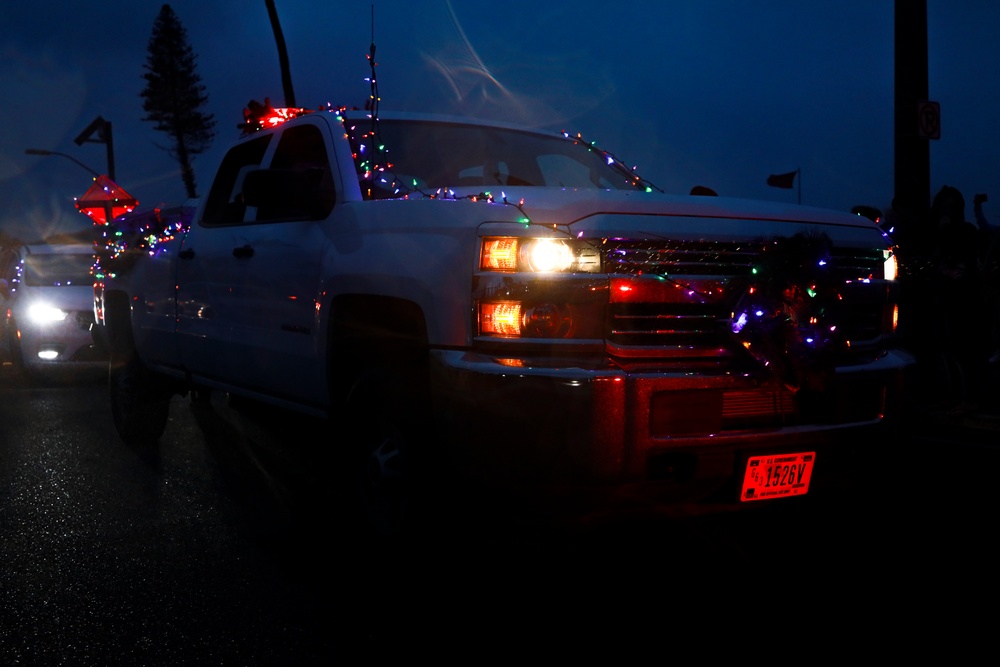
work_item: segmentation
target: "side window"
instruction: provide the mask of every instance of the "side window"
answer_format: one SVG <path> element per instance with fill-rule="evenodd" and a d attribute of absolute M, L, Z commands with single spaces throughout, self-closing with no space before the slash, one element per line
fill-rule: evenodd
<path fill-rule="evenodd" d="M 275 184 L 280 184 L 274 198 L 257 208 L 256 221 L 299 220 L 305 219 L 314 220 L 323 219 L 329 215 L 335 202 L 335 186 L 323 134 L 315 125 L 305 124 L 286 129 L 282 134 L 269 169 L 276 176 Z"/>
<path fill-rule="evenodd" d="M 272 136 L 268 134 L 234 147 L 224 157 L 207 198 L 202 220 L 204 224 L 217 225 L 238 224 L 242 223 L 246 208 L 241 195 L 242 181 L 246 171 L 259 167 Z"/>

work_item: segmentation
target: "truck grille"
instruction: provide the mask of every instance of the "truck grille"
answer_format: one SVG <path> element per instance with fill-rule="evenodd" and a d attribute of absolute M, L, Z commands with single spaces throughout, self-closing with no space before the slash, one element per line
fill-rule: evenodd
<path fill-rule="evenodd" d="M 610 274 L 635 279 L 645 276 L 666 286 L 650 292 L 651 298 L 618 302 L 613 299 L 609 310 L 607 342 L 614 356 L 720 361 L 735 352 L 737 344 L 731 333 L 731 318 L 737 301 L 750 284 L 754 267 L 760 259 L 765 242 L 649 241 L 609 241 L 604 248 L 604 260 Z M 864 282 L 869 278 L 881 278 L 884 258 L 879 248 L 839 248 L 832 251 L 828 270 L 838 284 L 843 281 L 844 302 L 851 305 L 839 317 L 838 327 L 853 346 L 876 345 L 882 337 L 887 303 L 887 289 L 883 280 Z"/>

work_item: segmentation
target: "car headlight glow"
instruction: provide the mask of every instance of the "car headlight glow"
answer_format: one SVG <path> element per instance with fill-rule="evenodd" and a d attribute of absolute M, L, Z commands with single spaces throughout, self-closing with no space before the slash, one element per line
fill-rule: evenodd
<path fill-rule="evenodd" d="M 884 262 L 883 268 L 885 280 L 896 280 L 898 273 L 898 263 L 895 253 L 891 250 L 883 250 Z"/>
<path fill-rule="evenodd" d="M 45 303 L 36 303 L 29 306 L 28 311 L 29 320 L 37 324 L 48 324 L 63 321 L 67 318 L 68 312 Z"/>
<path fill-rule="evenodd" d="M 480 257 L 480 270 L 487 271 L 544 273 L 577 272 L 595 273 L 600 272 L 600 251 L 591 241 L 575 239 L 551 238 L 485 237 L 482 241 Z"/>
<path fill-rule="evenodd" d="M 566 271 L 571 269 L 573 265 L 573 255 L 568 245 L 564 241 L 549 239 L 539 239 L 524 246 L 524 264 L 530 271 L 541 272 Z"/>

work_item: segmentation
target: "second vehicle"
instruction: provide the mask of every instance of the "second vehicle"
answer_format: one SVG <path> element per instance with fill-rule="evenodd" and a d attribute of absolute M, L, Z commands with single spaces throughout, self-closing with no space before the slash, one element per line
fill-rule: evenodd
<path fill-rule="evenodd" d="M 0 259 L 0 293 L 3 299 L 3 329 L 2 343 L 15 369 L 25 373 L 61 365 L 108 362 L 106 350 L 96 344 L 92 331 L 94 326 L 92 266 L 94 262 L 94 250 L 91 244 L 33 244 L 6 251 Z"/>

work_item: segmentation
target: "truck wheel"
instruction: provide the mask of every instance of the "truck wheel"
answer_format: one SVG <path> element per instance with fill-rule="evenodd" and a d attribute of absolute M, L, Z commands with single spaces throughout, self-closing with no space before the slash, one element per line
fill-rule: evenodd
<path fill-rule="evenodd" d="M 9 333 L 8 340 L 8 346 L 10 359 L 14 377 L 20 381 L 24 381 L 30 378 L 24 359 L 20 343 L 16 333 L 16 324 Z"/>
<path fill-rule="evenodd" d="M 119 337 L 123 340 L 114 341 L 111 346 L 109 372 L 109 392 L 113 423 L 121 439 L 127 444 L 137 446 L 155 443 L 162 435 L 166 427 L 172 393 L 166 380 L 146 368 L 135 351 L 130 334 L 126 333 Z"/>
<path fill-rule="evenodd" d="M 347 462 L 348 505 L 361 523 L 361 530 L 370 537 L 382 540 L 391 540 L 406 537 L 425 516 L 426 507 L 423 499 L 426 479 L 421 464 L 421 455 L 425 453 L 428 427 L 420 408 L 421 401 L 415 397 L 416 390 L 399 378 L 385 373 L 374 373 L 355 384 L 347 401 L 345 415 L 348 425 L 349 454 Z"/>

